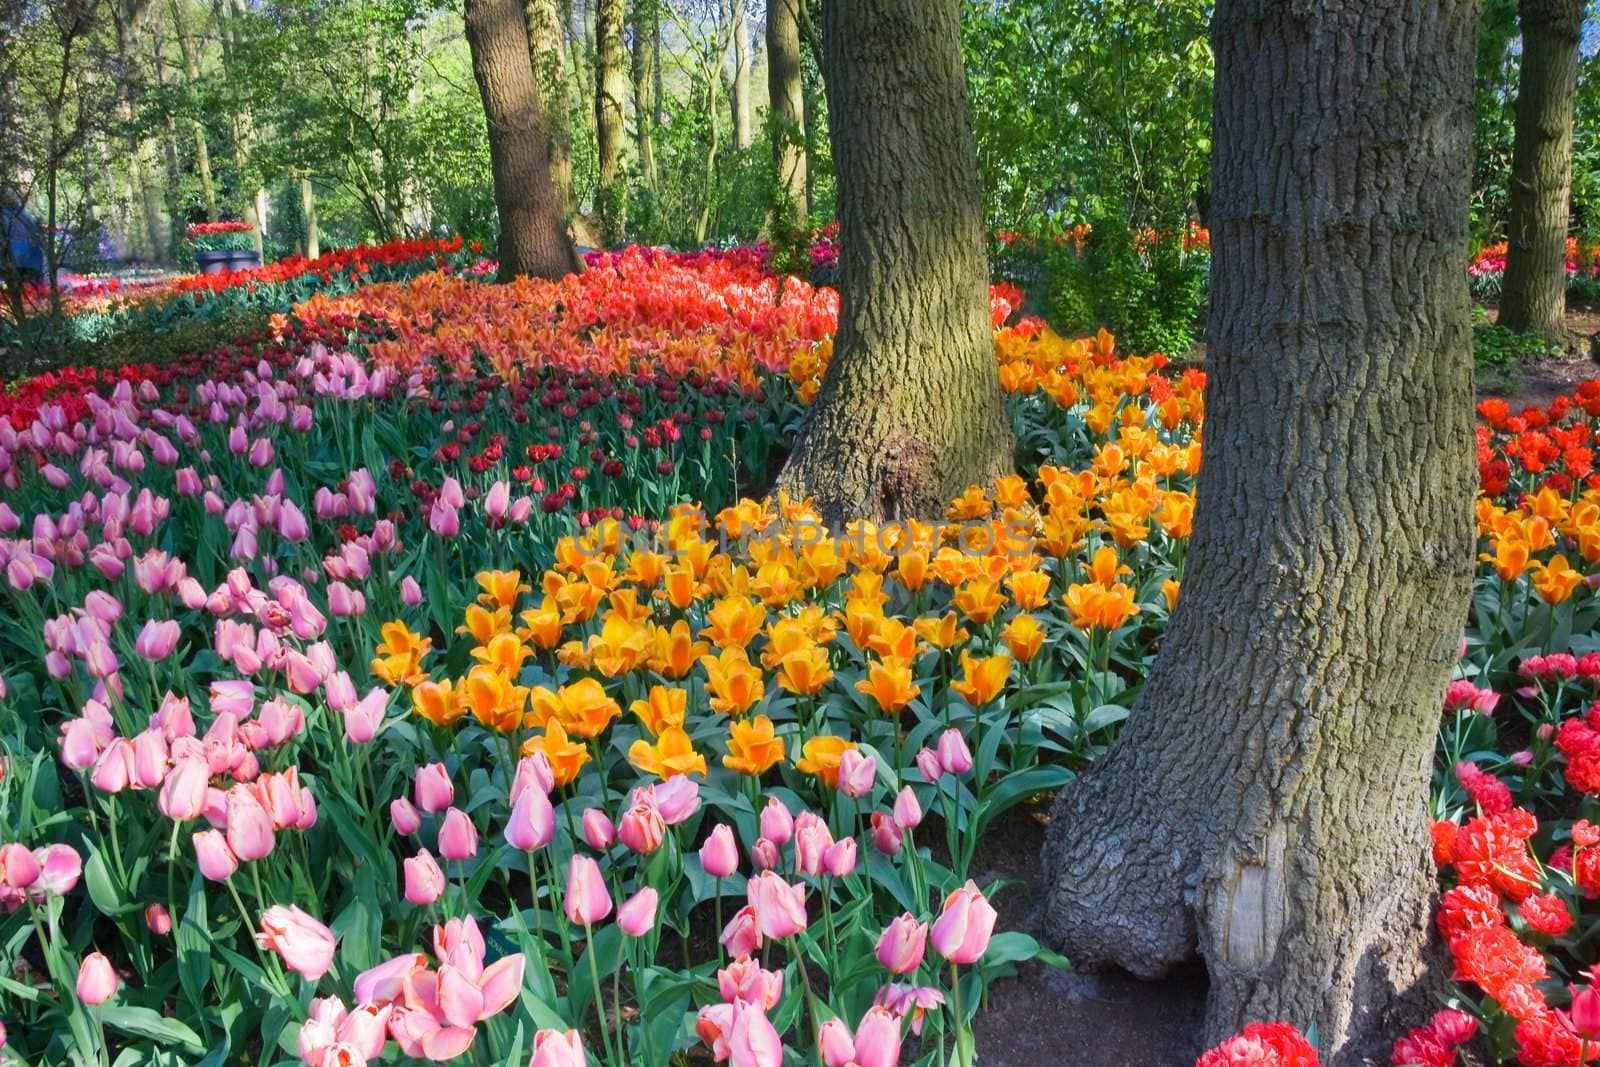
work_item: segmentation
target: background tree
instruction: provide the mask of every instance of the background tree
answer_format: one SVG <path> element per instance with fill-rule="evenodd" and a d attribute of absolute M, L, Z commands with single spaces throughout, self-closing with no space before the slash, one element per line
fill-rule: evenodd
<path fill-rule="evenodd" d="M 1217 70 L 1212 188 L 1213 289 L 1202 475 L 1181 593 L 1158 659 L 1123 731 L 1108 754 L 1061 793 L 1045 851 L 1047 933 L 1080 966 L 1116 965 L 1149 977 L 1200 955 L 1210 976 L 1208 1038 L 1267 1017 L 1315 1027 L 1327 1064 L 1382 1062 L 1407 1010 L 1431 1010 L 1426 959 L 1434 885 L 1426 813 L 1439 705 L 1463 629 L 1474 549 L 1471 357 L 1465 278 L 1475 3 L 1469 0 L 1299 4 L 1222 0 L 1212 23 Z"/>
<path fill-rule="evenodd" d="M 779 227 L 798 228 L 809 216 L 807 196 L 807 162 L 805 150 L 804 101 L 800 21 L 800 10 L 803 0 L 768 0 L 766 32 L 770 112 L 769 119 L 778 196 Z"/>
<path fill-rule="evenodd" d="M 1507 257 L 1499 323 L 1511 329 L 1539 334 L 1552 343 L 1565 343 L 1566 251 L 1572 166 L 1574 109 L 1585 0 L 1519 0 L 1519 16 L 1522 43 L 1515 113 L 1515 136 L 1511 167 Z"/>
<path fill-rule="evenodd" d="M 487 124 L 499 227 L 499 277 L 503 281 L 523 275 L 554 278 L 581 268 L 557 208 L 550 177 L 549 144 L 543 129 L 543 108 L 538 97 L 528 50 L 524 12 L 517 0 L 465 0 L 465 28 Z"/>
<path fill-rule="evenodd" d="M 989 316 L 987 263 L 974 147 L 963 75 L 958 0 L 859 0 L 826 4 L 824 18 L 826 85 L 839 187 L 841 308 L 834 352 L 818 396 L 777 484 L 791 493 L 813 497 L 827 519 L 931 516 L 970 483 L 988 483 L 1013 468 L 1012 437 L 1002 408 Z"/>
<path fill-rule="evenodd" d="M 635 137 L 639 162 L 640 177 L 647 189 L 654 190 L 657 180 L 655 153 L 655 130 L 658 120 L 657 94 L 660 56 L 660 17 L 656 0 L 633 0 L 631 11 L 631 45 L 633 98 L 635 105 Z"/>
<path fill-rule="evenodd" d="M 570 92 L 562 18 L 556 0 L 525 0 L 525 13 L 531 59 L 534 67 L 538 92 L 545 109 L 545 131 L 549 146 L 552 180 L 556 201 L 563 216 L 571 218 L 577 210 L 573 187 Z"/>
<path fill-rule="evenodd" d="M 623 0 L 595 0 L 596 70 L 595 123 L 598 158 L 599 187 L 596 206 L 601 238 L 608 245 L 620 243 L 625 234 L 628 198 L 623 163 L 623 154 L 626 140 L 625 115 L 629 84 L 623 35 L 625 9 Z"/>

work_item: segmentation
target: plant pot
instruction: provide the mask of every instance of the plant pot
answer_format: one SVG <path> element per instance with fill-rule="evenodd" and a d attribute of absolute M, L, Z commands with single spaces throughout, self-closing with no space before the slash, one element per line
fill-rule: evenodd
<path fill-rule="evenodd" d="M 232 269 L 232 257 L 236 254 L 230 250 L 195 250 L 194 255 L 198 272 L 207 275 L 223 273 Z"/>
<path fill-rule="evenodd" d="M 260 255 L 252 249 L 245 250 L 233 250 L 230 254 L 231 259 L 229 269 L 236 271 L 251 269 L 261 265 Z"/>

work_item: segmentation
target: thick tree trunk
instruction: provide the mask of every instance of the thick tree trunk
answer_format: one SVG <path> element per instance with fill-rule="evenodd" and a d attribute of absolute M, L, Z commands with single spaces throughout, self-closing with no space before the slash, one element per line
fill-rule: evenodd
<path fill-rule="evenodd" d="M 555 0 L 525 0 L 524 8 L 529 47 L 539 96 L 545 111 L 545 130 L 550 160 L 551 181 L 558 209 L 563 217 L 570 218 L 577 210 L 573 187 L 568 73 L 565 59 L 564 36 L 560 13 Z"/>
<path fill-rule="evenodd" d="M 564 229 L 551 184 L 549 146 L 543 127 L 543 114 L 530 61 L 524 18 L 520 0 L 466 0 L 464 15 L 472 66 L 486 116 L 496 206 L 500 225 L 499 278 L 503 281 L 522 275 L 553 278 L 580 268 L 574 249 Z"/>
<path fill-rule="evenodd" d="M 657 180 L 655 155 L 656 93 L 660 18 L 656 0 L 633 0 L 631 16 L 632 32 L 632 76 L 635 119 L 635 136 L 641 175 L 647 187 L 654 190 Z"/>
<path fill-rule="evenodd" d="M 1550 343 L 1564 344 L 1568 338 L 1564 319 L 1566 282 L 1565 269 L 1573 147 L 1573 129 L 1579 46 L 1585 5 L 1584 0 L 1520 0 L 1519 15 L 1522 41 L 1509 198 L 1508 253 L 1498 322 L 1513 329 L 1540 334 Z"/>
<path fill-rule="evenodd" d="M 627 194 L 623 163 L 626 100 L 628 95 L 628 76 L 623 38 L 624 0 L 595 0 L 596 74 L 595 116 L 599 182 L 597 209 L 602 238 L 608 244 L 621 243 L 626 229 Z"/>
<path fill-rule="evenodd" d="M 826 5 L 824 27 L 833 154 L 838 180 L 841 229 L 841 307 L 834 354 L 809 418 L 779 478 L 779 487 L 811 497 L 829 522 L 854 518 L 936 517 L 967 484 L 987 484 L 1013 467 L 1013 438 L 1006 422 L 994 356 L 975 148 L 962 68 L 958 0 L 856 0 Z"/>
<path fill-rule="evenodd" d="M 1045 852 L 1044 931 L 1080 967 L 1118 966 L 1151 977 L 1199 955 L 1210 975 L 1208 1041 L 1257 1019 L 1281 1019 L 1316 1030 L 1327 1065 L 1387 1063 L 1387 1047 L 1445 974 L 1429 968 L 1433 875 L 1428 856 L 1427 799 L 1440 702 L 1463 628 L 1472 572 L 1474 484 L 1470 333 L 1465 275 L 1476 0 L 1402 0 L 1382 5 L 1334 0 L 1220 0 L 1211 29 L 1216 59 L 1212 290 L 1203 464 L 1182 592 L 1157 661 L 1122 734 L 1109 752 L 1057 798 Z"/>
<path fill-rule="evenodd" d="M 733 57 L 733 72 L 729 92 L 731 111 L 733 148 L 741 151 L 749 147 L 752 142 L 751 113 L 751 51 L 745 0 L 730 0 L 731 34 Z"/>
<path fill-rule="evenodd" d="M 768 78 L 774 159 L 779 197 L 785 217 L 780 224 L 791 228 L 803 224 L 810 214 L 807 199 L 807 159 L 805 149 L 804 93 L 802 75 L 799 0 L 768 0 L 766 35 L 768 59 Z"/>

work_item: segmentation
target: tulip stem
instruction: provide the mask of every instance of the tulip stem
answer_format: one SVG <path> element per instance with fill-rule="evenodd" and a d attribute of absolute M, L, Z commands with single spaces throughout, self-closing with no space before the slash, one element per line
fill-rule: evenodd
<path fill-rule="evenodd" d="M 717 939 L 719 955 L 719 962 L 726 963 L 726 948 L 721 939 L 724 931 L 723 918 L 722 883 L 723 879 L 719 876 L 715 880 L 715 908 Z"/>
<path fill-rule="evenodd" d="M 603 988 L 599 972 L 596 947 L 594 943 L 591 924 L 586 922 L 584 926 L 588 948 L 588 955 L 594 991 L 596 1012 L 607 1062 L 614 1064 L 620 1064 L 613 1049 L 609 1030 L 607 1026 Z"/>
<path fill-rule="evenodd" d="M 971 1035 L 966 1026 L 961 997 L 959 968 L 953 961 L 950 966 L 952 978 L 952 1005 L 954 1017 L 954 1034 L 956 1046 L 956 1067 L 972 1067 L 974 1060 Z"/>

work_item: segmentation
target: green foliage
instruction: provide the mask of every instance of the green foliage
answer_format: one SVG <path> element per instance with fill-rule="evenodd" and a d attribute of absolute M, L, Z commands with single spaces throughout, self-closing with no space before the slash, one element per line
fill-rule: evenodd
<path fill-rule="evenodd" d="M 1154 5 L 1141 0 L 1029 0 L 1007 4 L 967 0 L 963 22 L 966 62 L 988 221 L 993 229 L 1017 228 L 1044 216 L 1075 223 L 1094 218 L 1118 218 L 1122 226 L 1175 227 L 1192 216 L 1209 172 L 1212 59 L 1207 36 L 1209 0 L 1180 0 Z"/>
<path fill-rule="evenodd" d="M 1508 368 L 1524 362 L 1540 359 L 1552 354 L 1552 350 L 1539 334 L 1518 332 L 1508 327 L 1480 323 L 1473 327 L 1473 347 L 1475 363 L 1481 368 Z"/>
<path fill-rule="evenodd" d="M 8 380 L 52 366 L 95 366 L 111 368 L 132 364 L 163 364 L 181 356 L 214 351 L 244 339 L 265 337 L 269 312 L 253 306 L 228 306 L 209 316 L 182 315 L 169 321 L 156 315 L 117 316 L 81 315 L 66 319 L 44 314 L 26 319 L 20 327 L 0 322 L 0 379 Z"/>

